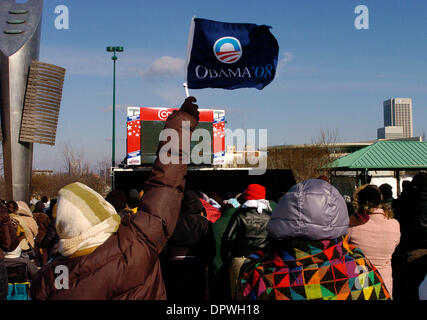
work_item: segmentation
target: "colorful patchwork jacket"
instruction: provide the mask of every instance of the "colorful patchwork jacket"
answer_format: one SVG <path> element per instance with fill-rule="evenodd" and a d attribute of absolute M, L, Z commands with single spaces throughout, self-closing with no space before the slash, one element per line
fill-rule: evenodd
<path fill-rule="evenodd" d="M 257 251 L 249 256 L 242 267 L 237 290 L 237 299 L 261 300 L 390 300 L 390 296 L 379 273 L 359 248 L 349 244 L 346 237 L 340 237 L 334 240 L 313 241 L 290 239 L 273 244 L 271 248 Z"/>

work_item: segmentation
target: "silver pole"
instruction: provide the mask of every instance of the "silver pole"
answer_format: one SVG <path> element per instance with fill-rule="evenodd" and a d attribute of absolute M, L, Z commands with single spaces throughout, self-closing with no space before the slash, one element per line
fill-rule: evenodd
<path fill-rule="evenodd" d="M 33 60 L 38 60 L 39 54 L 43 0 L 29 0 L 24 4 L 17 4 L 15 0 L 1 0 L 0 6 L 0 102 L 3 142 L 4 171 L 6 186 L 6 200 L 24 201 L 29 203 L 30 195 L 33 154 L 33 143 L 20 143 L 19 138 L 29 69 Z"/>

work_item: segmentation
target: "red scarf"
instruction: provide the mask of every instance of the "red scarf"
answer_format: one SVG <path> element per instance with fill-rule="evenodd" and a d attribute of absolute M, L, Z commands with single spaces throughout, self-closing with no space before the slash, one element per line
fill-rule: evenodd
<path fill-rule="evenodd" d="M 362 225 L 369 221 L 369 215 L 364 213 L 360 213 L 356 212 L 354 215 L 350 216 L 350 227 L 356 226 L 358 225 Z"/>

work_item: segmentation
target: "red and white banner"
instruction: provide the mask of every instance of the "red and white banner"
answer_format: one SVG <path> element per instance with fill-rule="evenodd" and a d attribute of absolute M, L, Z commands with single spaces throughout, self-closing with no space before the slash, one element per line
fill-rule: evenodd
<path fill-rule="evenodd" d="M 141 135 L 144 134 L 144 121 L 165 121 L 174 110 L 178 110 L 178 108 L 166 108 L 144 107 L 129 107 L 127 114 L 127 165 L 141 165 L 141 154 L 145 151 L 141 149 Z M 199 109 L 199 122 L 212 123 L 213 134 L 212 141 L 213 164 L 223 164 L 225 157 L 225 114 L 224 110 L 203 109 Z"/>
<path fill-rule="evenodd" d="M 175 110 L 180 110 L 177 108 L 159 108 L 145 107 L 141 107 L 141 120 L 146 121 L 165 121 L 171 113 Z M 199 109 L 199 122 L 213 122 L 214 116 L 213 110 L 205 109 Z"/>

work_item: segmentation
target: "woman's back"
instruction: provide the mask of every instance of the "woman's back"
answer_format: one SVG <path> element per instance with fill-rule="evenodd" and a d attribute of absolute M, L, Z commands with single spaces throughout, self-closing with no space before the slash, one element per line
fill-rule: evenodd
<path fill-rule="evenodd" d="M 389 219 L 382 214 L 383 213 L 369 214 L 369 220 L 363 224 L 350 227 L 348 232 L 349 238 L 349 242 L 360 248 L 366 256 L 378 270 L 383 278 L 386 286 L 391 295 L 392 292 L 392 273 L 391 258 L 400 240 L 400 227 L 398 221 L 395 219 Z"/>

